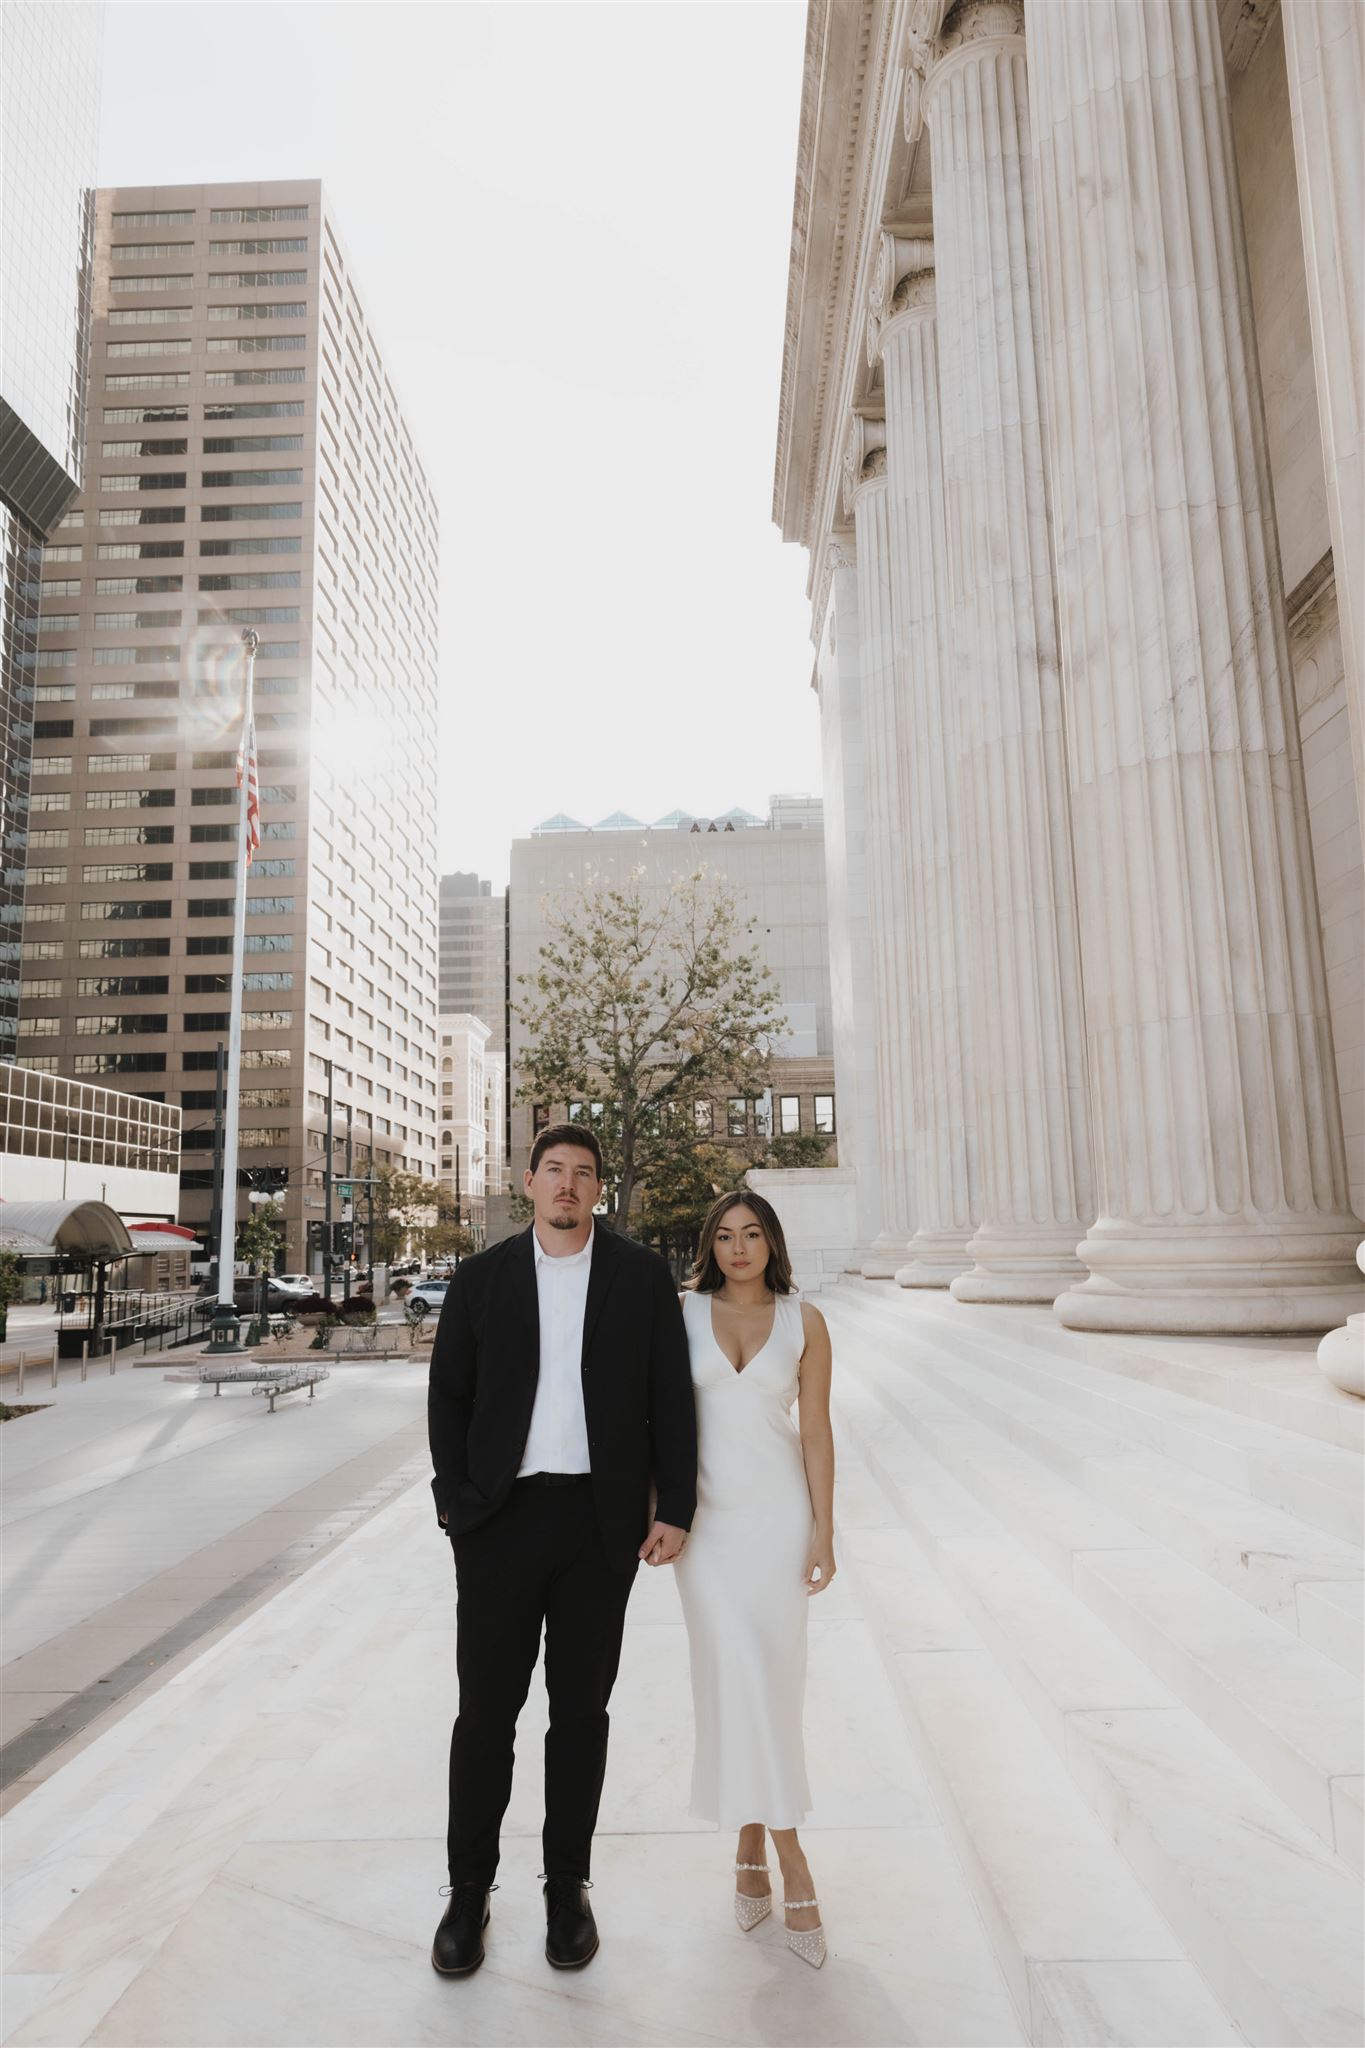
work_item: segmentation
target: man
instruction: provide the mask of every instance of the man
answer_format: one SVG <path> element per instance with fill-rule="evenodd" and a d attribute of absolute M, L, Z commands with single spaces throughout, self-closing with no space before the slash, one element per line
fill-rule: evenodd
<path fill-rule="evenodd" d="M 607 1705 L 619 1662 L 626 1606 L 638 1562 L 669 1564 L 680 1552 L 695 1509 L 696 1429 L 685 1326 L 668 1268 L 658 1256 L 592 1220 L 603 1186 L 600 1146 L 588 1127 L 566 1123 L 539 1132 L 524 1180 L 535 1218 L 527 1231 L 461 1263 L 448 1289 L 434 1341 L 429 1386 L 429 1426 L 437 1516 L 450 1535 L 456 1565 L 459 1708 L 450 1750 L 449 1905 L 435 1936 L 431 1961 L 442 1974 L 465 1975 L 481 1964 L 502 1821 L 512 1784 L 515 1729 L 544 1635 L 550 1719 L 545 1746 L 544 1894 L 547 1916 L 546 1957 L 557 1968 L 582 1967 L 600 1942 L 586 1891 L 608 1741 Z M 650 1521 L 650 1481 L 658 1491 Z"/>

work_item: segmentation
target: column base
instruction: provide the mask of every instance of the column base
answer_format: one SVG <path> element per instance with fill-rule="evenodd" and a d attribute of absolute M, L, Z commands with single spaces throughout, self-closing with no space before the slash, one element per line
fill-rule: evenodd
<path fill-rule="evenodd" d="M 954 1299 L 967 1304 L 1051 1304 L 1059 1294 L 1085 1276 L 1077 1254 L 1076 1237 L 1082 1227 L 1079 1223 L 1062 1235 L 1054 1229 L 1045 1233 L 979 1231 L 965 1248 L 970 1267 L 951 1282 L 950 1291 Z"/>
<path fill-rule="evenodd" d="M 946 1288 L 973 1263 L 967 1247 L 972 1232 L 921 1232 L 916 1233 L 909 1244 L 910 1260 L 898 1268 L 895 1277 L 898 1285 L 908 1288 Z"/>
<path fill-rule="evenodd" d="M 861 1265 L 861 1273 L 864 1278 L 879 1280 L 893 1280 L 904 1261 L 907 1247 L 903 1240 L 894 1240 L 885 1236 L 879 1236 L 870 1248 Z"/>
<path fill-rule="evenodd" d="M 1324 1375 L 1343 1391 L 1358 1397 L 1365 1397 L 1365 1313 L 1350 1315 L 1344 1327 L 1331 1330 L 1321 1341 L 1317 1350 L 1317 1364 Z"/>
<path fill-rule="evenodd" d="M 1260 1231 L 1242 1224 L 1220 1230 L 1191 1219 L 1179 1225 L 1094 1227 L 1079 1249 L 1091 1276 L 1058 1296 L 1054 1311 L 1066 1327 L 1098 1331 L 1225 1335 L 1306 1334 L 1331 1330 L 1361 1311 L 1364 1296 L 1353 1265 L 1359 1226 L 1351 1218 L 1315 1218 L 1297 1229 L 1293 1218 Z"/>

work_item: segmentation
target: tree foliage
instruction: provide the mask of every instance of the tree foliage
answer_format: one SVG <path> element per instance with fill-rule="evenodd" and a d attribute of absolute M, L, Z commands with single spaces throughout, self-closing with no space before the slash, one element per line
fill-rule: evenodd
<path fill-rule="evenodd" d="M 252 1203 L 249 1216 L 237 1226 L 235 1237 L 235 1258 L 246 1264 L 250 1274 L 273 1269 L 275 1258 L 285 1240 L 283 1211 L 277 1202 L 268 1201 L 261 1203 Z"/>
<path fill-rule="evenodd" d="M 352 1207 L 358 1217 L 362 1201 L 367 1196 L 372 1206 L 370 1218 L 373 1257 L 378 1264 L 387 1266 L 407 1250 L 410 1240 L 416 1240 L 425 1252 L 424 1238 L 438 1223 L 443 1189 L 419 1176 L 387 1165 L 373 1166 L 370 1185 Z"/>
<path fill-rule="evenodd" d="M 521 1058 L 520 1098 L 556 1105 L 582 1103 L 600 1142 L 618 1224 L 625 1229 L 639 1187 L 664 1188 L 671 1176 L 695 1175 L 698 1134 L 695 1104 L 729 1093 L 756 1096 L 767 1086 L 770 1039 L 784 1022 L 773 979 L 749 946 L 751 931 L 741 923 L 733 894 L 701 869 L 661 892 L 644 890 L 638 873 L 621 887 L 588 876 L 579 894 L 553 914 L 536 972 L 519 980 L 528 993 L 515 1006 L 529 1042 Z"/>

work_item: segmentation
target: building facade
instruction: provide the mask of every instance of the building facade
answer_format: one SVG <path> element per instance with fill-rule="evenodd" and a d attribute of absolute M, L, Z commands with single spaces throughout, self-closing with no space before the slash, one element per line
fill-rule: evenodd
<path fill-rule="evenodd" d="M 488 1093 L 486 1065 L 489 1029 L 479 1017 L 463 1012 L 439 1017 L 439 1179 L 456 1200 L 458 1218 L 482 1244 L 486 1217 L 486 1199 L 488 1192 Z"/>
<path fill-rule="evenodd" d="M 309 1223 L 322 1220 L 328 1092 L 336 1134 L 351 1116 L 357 1176 L 372 1162 L 436 1176 L 436 985 L 435 794 L 410 764 L 423 756 L 436 713 L 438 519 L 435 502 L 324 192 L 315 181 L 103 191 L 97 198 L 92 383 L 84 492 L 65 514 L 44 565 L 33 798 L 23 945 L 21 1058 L 31 1068 L 114 1081 L 183 1108 L 182 1221 L 206 1227 L 213 1199 L 217 1046 L 227 1040 L 244 629 L 259 633 L 255 691 L 263 841 L 249 871 L 240 1180 L 286 1172 L 287 1266 L 307 1264 Z"/>
<path fill-rule="evenodd" d="M 438 896 L 439 934 L 440 1010 L 447 1014 L 465 1013 L 479 1018 L 489 1027 L 489 1047 L 505 1053 L 506 965 L 506 891 L 493 891 L 491 882 L 472 873 L 457 872 L 440 877 Z"/>
<path fill-rule="evenodd" d="M 519 1190 L 536 1128 L 563 1114 L 591 1116 L 591 1105 L 537 1103 L 523 1098 L 517 1055 L 527 1040 L 514 1006 L 525 993 L 520 978 L 534 975 L 553 923 L 592 878 L 616 886 L 638 881 L 646 901 L 662 903 L 674 884 L 700 871 L 732 890 L 741 924 L 748 927 L 753 950 L 775 979 L 787 1026 L 772 1062 L 772 1088 L 763 1095 L 699 1105 L 699 1136 L 738 1147 L 763 1136 L 818 1134 L 828 1139 L 831 1164 L 838 1149 L 839 1124 L 834 1076 L 824 835 L 818 801 L 774 797 L 767 822 L 740 810 L 705 819 L 680 810 L 650 826 L 620 811 L 589 828 L 561 813 L 512 845 L 508 919 L 511 1020 L 509 1180 Z"/>
<path fill-rule="evenodd" d="M 814 0 L 809 11 L 774 507 L 783 536 L 807 547 L 826 762 L 838 1091 L 857 1160 L 861 1270 L 970 1301 L 1047 1301 L 1073 1327 L 1183 1331 L 1323 1330 L 1359 1302 L 1354 1255 L 1365 1167 L 1360 806 L 1362 610 L 1362 9 L 1329 1 L 1091 0 L 1085 7 L 1023 0 Z"/>
<path fill-rule="evenodd" d="M 37 667 L 42 543 L 82 483 L 86 446 L 94 216 L 103 12 L 96 5 L 45 6 L 38 0 L 15 0 L 0 13 L 0 307 L 0 839 L 0 1063 L 16 1058 L 21 944 Z"/>
<path fill-rule="evenodd" d="M 0 1063 L 0 1214 L 5 1203 L 92 1201 L 106 1203 L 127 1223 L 150 1220 L 175 1224 L 179 1197 L 181 1113 L 177 1107 L 96 1084 L 31 1070 L 15 1063 Z"/>

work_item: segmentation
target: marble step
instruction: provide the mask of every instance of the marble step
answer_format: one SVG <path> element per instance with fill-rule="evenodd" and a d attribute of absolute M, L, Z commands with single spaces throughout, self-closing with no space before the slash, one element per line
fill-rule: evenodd
<path fill-rule="evenodd" d="M 1157 1547 L 1135 1547 L 1075 1552 L 1065 1572 L 1026 1553 L 991 1512 L 914 1444 L 857 1376 L 841 1375 L 843 1400 L 864 1455 L 898 1505 L 902 1518 L 960 1598 L 974 1623 L 1005 1664 L 1056 1748 L 1064 1748 L 1066 1715 L 1088 1708 L 1185 1705 L 1328 1847 L 1359 1868 L 1359 1853 L 1348 1795 L 1339 1789 L 1365 1773 L 1358 1686 L 1323 1656 Z M 900 1459 L 892 1478 L 888 1458 L 899 1436 Z"/>
<path fill-rule="evenodd" d="M 893 1662 L 910 1723 L 944 1801 L 945 1823 L 959 1839 L 1008 1972 L 1014 1928 L 1034 1904 L 1047 1911 L 1049 1884 L 1040 1882 L 1040 1841 L 1053 1814 L 1067 1813 L 1078 1789 L 1178 1938 L 1178 1950 L 1252 2042 L 1331 2048 L 1358 2039 L 1360 1896 L 1354 1875 L 1185 1706 L 1173 1704 L 1151 1673 L 1010 1540 L 931 1457 L 909 1453 L 918 1485 L 903 1493 L 904 1450 L 899 1478 L 888 1479 L 884 1451 L 892 1434 L 871 1394 L 850 1395 L 846 1383 L 841 1404 L 864 1454 L 935 1563 L 981 1645 L 948 1637 L 940 1608 L 929 1644 L 906 1651 L 904 1613 L 891 1608 L 882 1624 L 884 1654 Z M 1097 1979 L 1114 1989 L 1124 1974 L 1111 1948 L 1087 1949 Z M 1025 1969 L 1030 2008 L 1038 2019 L 1039 1969 L 1026 1969 L 1027 1951 L 1011 1982 Z M 1169 2039 L 1158 2031 L 1114 2036 L 1096 2029 L 1088 2039 Z M 1157 1982 L 1132 1959 L 1133 1973 L 1155 1999 Z M 1065 1827 L 1068 1854 L 1078 1854 L 1075 1831 Z M 1153 1946 L 1144 1956 L 1169 1962 L 1167 1951 Z M 864 1574 L 865 1608 L 877 1599 Z M 1075 2039 L 1039 2030 L 1034 2039 Z"/>
<path fill-rule="evenodd" d="M 944 1290 L 901 1290 L 890 1284 L 847 1279 L 834 1291 L 840 1295 L 861 1295 L 903 1304 L 913 1314 L 925 1303 L 966 1327 L 1000 1330 L 1012 1339 L 1020 1328 L 1046 1332 L 1048 1344 L 1099 1371 L 1175 1392 L 1211 1407 L 1258 1420 L 1295 1435 L 1360 1453 L 1365 1447 L 1365 1403 L 1330 1384 L 1316 1367 L 1316 1337 L 1165 1337 L 1068 1331 L 1044 1308 L 1000 1307 L 957 1304 Z"/>
<path fill-rule="evenodd" d="M 944 1295 L 918 1296 L 913 1334 L 917 1355 L 923 1355 L 927 1337 L 938 1336 L 945 1360 L 966 1359 L 1056 1403 L 1060 1408 L 1119 1434 L 1128 1445 L 1157 1451 L 1220 1483 L 1229 1485 L 1347 1542 L 1359 1542 L 1365 1513 L 1365 1460 L 1357 1452 L 1320 1442 L 1159 1386 L 1100 1369 L 1079 1351 L 1090 1341 L 1028 1311 L 1016 1311 L 1017 1320 L 1008 1327 L 963 1310 Z M 887 1335 L 909 1342 L 911 1330 L 895 1301 L 866 1290 L 849 1305 L 882 1316 Z"/>
<path fill-rule="evenodd" d="M 1024 1712 L 951 1593 L 904 1531 L 860 1529 L 843 1538 L 844 1566 L 853 1576 L 905 1715 L 909 1739 L 923 1768 L 1030 2041 L 1062 2048 L 1180 2048 L 1241 2042 L 1243 2038 L 1074 1786 L 1065 1766 Z"/>
<path fill-rule="evenodd" d="M 1041 1470 L 1049 1470 L 1176 1553 L 1289 1629 L 1298 1630 L 1297 1586 L 1302 1582 L 1336 1580 L 1360 1585 L 1365 1562 L 1360 1549 L 1219 1482 L 1193 1472 L 1160 1453 L 1131 1447 L 1113 1430 L 1058 1411 L 1044 1398 L 962 1358 L 950 1361 L 923 1344 L 902 1364 L 875 1353 L 879 1389 L 890 1406 L 903 1408 L 914 1385 L 923 1385 L 959 1409 L 969 1424 L 994 1436 L 994 1446 L 960 1432 L 959 1458 L 976 1459 L 1026 1495 L 1020 1511 L 1028 1517 Z M 1134 1547 L 1128 1544 L 1106 1537 L 1104 1547 Z M 939 1434 L 951 1434 L 947 1423 L 938 1422 Z M 1063 1511 L 1063 1497 L 1058 1495 L 1053 1512 Z"/>

